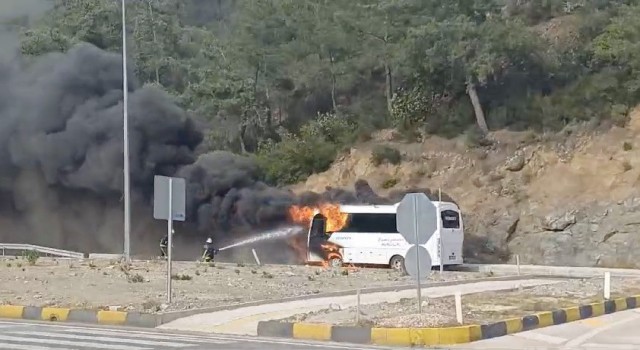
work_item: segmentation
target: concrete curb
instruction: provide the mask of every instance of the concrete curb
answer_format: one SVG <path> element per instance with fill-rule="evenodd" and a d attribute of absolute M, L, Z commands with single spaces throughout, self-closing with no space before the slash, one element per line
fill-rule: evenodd
<path fill-rule="evenodd" d="M 153 328 L 177 319 L 198 314 L 231 310 L 247 307 L 273 303 L 278 303 L 301 300 L 352 295 L 356 295 L 356 289 L 319 294 L 299 296 L 275 300 L 265 300 L 207 308 L 185 310 L 156 314 L 135 312 L 112 311 L 47 307 L 41 307 L 14 305 L 0 305 L 0 318 L 63 322 L 72 322 Z M 436 287 L 481 282 L 504 281 L 538 278 L 543 276 L 527 275 L 519 276 L 505 276 L 440 282 L 425 284 L 424 287 Z M 399 285 L 401 286 L 378 287 L 361 289 L 362 294 L 382 292 L 390 292 L 416 288 L 416 285 Z"/>
<path fill-rule="evenodd" d="M 0 305 L 0 318 L 46 321 L 72 322 L 140 327 L 156 327 L 157 318 L 156 315 L 143 313 L 99 310 L 93 310 L 47 307 L 20 306 L 14 305 Z"/>
<path fill-rule="evenodd" d="M 293 338 L 297 339 L 395 346 L 408 346 L 425 345 L 430 346 L 459 344 L 498 337 L 506 335 L 575 321 L 640 307 L 640 295 L 621 298 L 538 313 L 517 318 L 509 319 L 489 324 L 434 328 L 384 328 L 349 326 L 336 326 L 328 324 L 290 323 L 276 321 L 262 321 L 258 323 L 257 335 L 264 337 Z"/>

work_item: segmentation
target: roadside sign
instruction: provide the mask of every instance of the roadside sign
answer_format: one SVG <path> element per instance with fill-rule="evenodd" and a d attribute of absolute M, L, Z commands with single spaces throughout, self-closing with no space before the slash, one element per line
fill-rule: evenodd
<path fill-rule="evenodd" d="M 420 245 L 412 245 L 408 250 L 405 257 L 405 266 L 407 273 L 421 284 L 425 282 L 431 271 L 431 266 L 432 262 L 431 257 L 428 251 L 424 246 Z"/>
<path fill-rule="evenodd" d="M 403 199 L 397 208 L 396 216 L 398 232 L 402 234 L 409 244 L 426 244 L 427 242 L 437 229 L 437 210 L 435 206 L 424 193 L 408 193 Z"/>
<path fill-rule="evenodd" d="M 186 191 L 185 180 L 180 178 L 161 176 L 154 176 L 154 219 L 167 220 L 167 235 L 168 239 L 167 258 L 167 303 L 171 305 L 172 299 L 172 282 L 171 277 L 172 267 L 173 229 L 173 221 L 185 221 L 186 203 Z"/>
<path fill-rule="evenodd" d="M 186 215 L 186 188 L 185 179 L 172 177 L 160 176 L 156 175 L 154 178 L 154 206 L 153 215 L 155 219 L 164 220 L 169 220 L 169 208 L 171 207 L 173 221 L 185 221 Z M 171 196 L 169 190 L 170 187 L 172 187 Z M 172 183 L 171 186 L 170 185 L 170 179 Z M 169 202 L 171 197 L 171 204 Z"/>
<path fill-rule="evenodd" d="M 437 230 L 437 209 L 435 206 L 424 193 L 408 193 L 397 207 L 396 216 L 396 223 L 397 229 L 411 246 L 406 253 L 404 262 L 406 271 L 417 281 L 417 290 L 418 308 L 420 314 L 422 312 L 421 295 L 421 284 L 429 274 L 431 270 L 432 260 L 428 251 L 424 246 Z"/>

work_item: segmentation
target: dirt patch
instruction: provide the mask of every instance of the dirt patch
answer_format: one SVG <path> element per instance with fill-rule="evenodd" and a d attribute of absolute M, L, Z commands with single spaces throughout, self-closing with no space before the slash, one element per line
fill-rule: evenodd
<path fill-rule="evenodd" d="M 63 259 L 39 259 L 35 265 L 30 265 L 27 260 L 20 258 L 1 258 L 0 265 L 0 304 L 12 304 L 34 306 L 51 306 L 93 309 L 111 307 L 129 311 L 156 312 L 228 305 L 259 300 L 278 300 L 284 298 L 360 288 L 405 285 L 412 283 L 409 277 L 390 269 L 369 269 L 351 268 L 327 269 L 320 267 L 273 265 L 263 266 L 217 263 L 213 265 L 190 262 L 175 262 L 173 268 L 173 303 L 166 306 L 166 263 L 162 261 L 135 262 L 129 267 L 113 261 L 98 260 L 94 261 L 78 261 Z M 488 277 L 481 273 L 445 272 L 442 276 L 435 271 L 430 278 L 435 281 L 450 280 L 464 280 Z"/>
<path fill-rule="evenodd" d="M 519 317 L 545 311 L 574 306 L 603 300 L 601 289 L 603 282 L 601 278 L 574 280 L 513 291 L 501 291 L 477 293 L 462 296 L 463 314 L 464 324 L 486 324 L 510 318 Z M 328 323 L 345 326 L 364 325 L 383 327 L 444 327 L 457 325 L 455 313 L 455 298 L 451 297 L 424 299 L 422 315 L 418 313 L 417 299 L 403 299 L 396 303 L 386 303 L 363 305 L 360 309 L 360 321 L 356 324 L 356 307 L 338 310 L 338 306 L 312 313 L 295 315 L 285 320 L 289 322 Z M 640 279 L 628 279 L 612 278 L 612 298 L 640 294 Z"/>

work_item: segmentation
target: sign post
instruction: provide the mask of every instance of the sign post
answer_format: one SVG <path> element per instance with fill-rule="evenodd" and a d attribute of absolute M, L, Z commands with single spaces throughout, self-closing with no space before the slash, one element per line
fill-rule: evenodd
<path fill-rule="evenodd" d="M 437 229 L 437 211 L 435 206 L 424 193 L 408 193 L 403 199 L 397 208 L 396 216 L 398 233 L 401 233 L 408 243 L 412 245 L 406 253 L 405 262 L 405 267 L 408 273 L 416 280 L 417 284 L 418 309 L 421 314 L 422 310 L 421 297 L 421 285 L 428 275 L 432 265 L 431 258 L 427 250 L 424 246 Z"/>
<path fill-rule="evenodd" d="M 173 224 L 172 215 L 173 204 L 172 202 L 173 194 L 172 196 L 173 188 L 173 179 L 169 177 L 168 196 L 169 196 L 168 203 L 168 212 L 167 217 L 169 218 L 167 221 L 168 248 L 167 263 L 167 303 L 171 305 L 172 299 L 172 281 L 171 277 L 172 271 L 172 249 L 173 245 L 172 238 L 172 228 Z"/>
<path fill-rule="evenodd" d="M 443 245 L 442 236 L 442 231 L 438 236 L 438 246 L 439 252 L 440 270 L 440 274 L 444 273 L 443 272 L 444 249 Z M 442 199 L 441 192 L 441 188 L 439 188 L 438 191 L 438 199 L 439 205 L 441 205 Z M 438 221 L 436 217 L 436 222 L 440 222 Z"/>
<path fill-rule="evenodd" d="M 168 239 L 167 258 L 167 302 L 172 303 L 172 282 L 171 278 L 172 270 L 173 225 L 173 220 L 184 221 L 186 216 L 185 212 L 186 210 L 186 194 L 185 180 L 181 178 L 176 178 L 161 176 L 154 176 L 154 219 L 167 220 L 167 235 Z"/>

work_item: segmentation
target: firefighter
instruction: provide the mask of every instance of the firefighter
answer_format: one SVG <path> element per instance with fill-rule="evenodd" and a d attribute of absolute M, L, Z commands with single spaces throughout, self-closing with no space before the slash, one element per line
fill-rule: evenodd
<path fill-rule="evenodd" d="M 213 262 L 214 258 L 214 257 L 219 251 L 218 249 L 214 248 L 212 238 L 208 237 L 204 245 L 204 252 L 202 258 L 205 262 Z"/>
<path fill-rule="evenodd" d="M 166 258 L 167 256 L 168 239 L 168 235 L 166 235 L 160 240 L 160 244 L 161 258 Z"/>
<path fill-rule="evenodd" d="M 161 258 L 167 258 L 168 237 L 168 236 L 169 235 L 165 235 L 160 241 L 160 244 Z M 176 234 L 175 233 L 175 230 L 172 230 L 172 235 Z"/>

